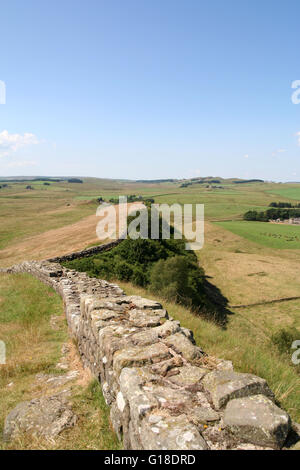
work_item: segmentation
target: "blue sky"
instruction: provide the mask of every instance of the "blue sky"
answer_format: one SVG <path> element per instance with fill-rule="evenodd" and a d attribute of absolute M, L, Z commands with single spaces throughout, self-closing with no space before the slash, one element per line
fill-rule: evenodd
<path fill-rule="evenodd" d="M 50 0 L 11 0 L 1 3 L 1 34 L 0 79 L 6 83 L 6 104 L 0 104 L 0 175 L 69 175 L 135 179 L 203 176 L 212 175 L 288 181 L 300 180 L 300 149 L 298 133 L 300 129 L 300 106 L 292 103 L 292 82 L 300 78 L 299 51 L 300 34 L 299 23 L 300 1 L 256 0 L 105 0 Z"/>

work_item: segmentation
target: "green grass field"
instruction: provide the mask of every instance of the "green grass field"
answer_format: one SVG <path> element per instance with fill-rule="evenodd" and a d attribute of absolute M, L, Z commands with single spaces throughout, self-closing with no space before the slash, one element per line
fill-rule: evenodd
<path fill-rule="evenodd" d="M 280 188 L 270 191 L 268 191 L 269 193 L 281 196 L 286 199 L 286 198 L 290 199 L 294 199 L 300 201 L 300 183 L 297 187 L 293 186 L 294 187 L 282 187 L 282 184 Z"/>
<path fill-rule="evenodd" d="M 295 226 L 279 224 L 274 224 L 266 222 L 238 221 L 225 221 L 223 222 L 216 222 L 216 224 L 232 232 L 253 242 L 275 249 L 300 249 L 300 226 Z"/>

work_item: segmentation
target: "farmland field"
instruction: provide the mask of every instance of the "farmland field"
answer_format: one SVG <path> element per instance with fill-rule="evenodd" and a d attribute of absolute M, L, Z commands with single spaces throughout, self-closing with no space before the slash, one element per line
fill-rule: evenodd
<path fill-rule="evenodd" d="M 282 187 L 275 190 L 269 191 L 267 192 L 277 195 L 284 197 L 282 198 L 287 198 L 296 200 L 300 201 L 300 183 L 297 187 L 293 186 L 293 187 Z"/>
<path fill-rule="evenodd" d="M 244 221 L 225 221 L 223 222 L 215 222 L 220 226 L 232 232 L 253 242 L 264 245 L 271 248 L 280 249 L 300 249 L 300 226 L 295 226 L 280 224 L 274 224 L 266 222 Z"/>

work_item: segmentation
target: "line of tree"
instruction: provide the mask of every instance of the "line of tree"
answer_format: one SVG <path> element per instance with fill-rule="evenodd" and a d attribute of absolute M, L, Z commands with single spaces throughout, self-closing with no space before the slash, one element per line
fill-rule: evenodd
<path fill-rule="evenodd" d="M 135 202 L 139 202 L 150 203 L 150 204 L 155 202 L 153 198 L 148 198 L 144 199 L 144 197 L 140 195 L 141 196 L 131 195 L 127 195 L 127 202 L 130 203 Z M 119 204 L 119 199 L 117 198 L 110 198 L 109 201 L 112 204 Z M 97 199 L 99 203 L 100 202 L 104 202 L 105 201 L 102 197 Z"/>
<path fill-rule="evenodd" d="M 293 209 L 283 208 L 279 209 L 273 208 L 261 212 L 253 210 L 248 211 L 244 214 L 243 219 L 249 221 L 257 221 L 268 222 L 269 220 L 273 220 L 277 219 L 284 220 L 292 218 L 296 218 L 300 217 L 300 209 L 292 208 Z"/>
<path fill-rule="evenodd" d="M 238 184 L 251 183 L 255 183 L 257 182 L 264 183 L 264 180 L 258 179 L 249 179 L 247 180 L 237 180 L 233 181 L 234 184 Z"/>
<path fill-rule="evenodd" d="M 175 182 L 178 180 L 172 179 L 160 179 L 156 180 L 136 180 L 136 183 L 164 183 L 171 182 Z"/>
<path fill-rule="evenodd" d="M 65 181 L 65 179 L 61 179 L 46 177 L 37 177 L 39 178 L 35 178 L 31 181 L 38 181 L 59 182 Z M 28 181 L 30 181 L 29 179 Z"/>
<path fill-rule="evenodd" d="M 83 181 L 81 179 L 77 178 L 71 178 L 66 181 L 69 183 L 81 183 L 82 185 Z"/>
<path fill-rule="evenodd" d="M 296 203 L 282 202 L 271 202 L 269 205 L 269 207 L 278 208 L 300 208 L 300 203 L 296 204 Z"/>

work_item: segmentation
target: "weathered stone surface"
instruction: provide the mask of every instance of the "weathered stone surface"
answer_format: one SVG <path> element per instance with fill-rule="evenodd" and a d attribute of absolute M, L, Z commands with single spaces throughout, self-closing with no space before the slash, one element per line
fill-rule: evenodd
<path fill-rule="evenodd" d="M 139 431 L 132 420 L 131 420 L 128 427 L 128 434 L 127 436 L 124 440 L 124 447 L 128 449 L 139 450 L 144 450 L 140 441 L 139 436 L 140 436 Z"/>
<path fill-rule="evenodd" d="M 143 298 L 139 296 L 131 295 L 133 296 L 125 296 L 123 300 L 121 301 L 134 305 L 136 308 L 141 309 L 161 309 L 162 307 L 160 303 L 158 302 Z"/>
<path fill-rule="evenodd" d="M 132 309 L 129 313 L 129 320 L 134 326 L 141 327 L 153 327 L 157 326 L 161 324 L 162 319 L 167 318 L 167 313 L 164 309 L 158 310 L 150 310 Z"/>
<path fill-rule="evenodd" d="M 189 339 L 183 334 L 180 332 L 166 338 L 164 341 L 165 344 L 179 354 L 180 354 L 187 360 L 191 360 L 195 359 L 200 358 L 202 354 L 199 348 L 193 345 Z"/>
<path fill-rule="evenodd" d="M 225 406 L 228 401 L 235 398 L 244 397 L 252 395 L 262 394 L 271 398 L 273 395 L 265 380 L 251 374 L 244 374 L 231 371 L 213 371 L 205 376 L 203 380 L 203 384 L 205 388 L 210 394 L 214 405 L 217 410 Z"/>
<path fill-rule="evenodd" d="M 189 422 L 185 415 L 174 417 L 167 417 L 159 414 L 153 414 L 143 420 L 140 433 L 140 439 L 144 450 L 207 450 L 208 446 L 195 425 Z"/>
<path fill-rule="evenodd" d="M 143 390 L 147 392 L 152 396 L 156 398 L 157 402 L 159 403 L 159 407 L 165 410 L 168 410 L 172 415 L 176 414 L 180 414 L 186 411 L 190 407 L 191 403 L 191 398 L 190 394 L 183 389 L 182 390 L 176 389 L 172 389 L 171 387 L 163 385 L 159 385 L 155 384 L 144 385 Z"/>
<path fill-rule="evenodd" d="M 269 399 L 265 396 L 261 395 L 255 395 L 250 397 L 235 399 L 228 403 L 224 415 L 224 424 L 229 428 L 231 432 L 235 434 L 241 439 L 247 442 L 263 446 L 267 446 L 277 449 L 282 447 L 286 439 L 291 426 L 290 419 L 287 413 L 279 408 Z"/>
<path fill-rule="evenodd" d="M 231 450 L 246 451 L 252 451 L 265 450 L 263 451 L 269 450 L 273 450 L 272 448 L 268 447 L 264 447 L 257 445 L 256 445 L 249 443 L 240 443 L 242 444 L 238 444 L 237 446 L 232 448 Z"/>
<path fill-rule="evenodd" d="M 183 361 L 181 357 L 182 356 L 176 355 L 170 359 L 162 361 L 156 364 L 150 366 L 153 373 L 157 374 L 162 377 L 173 375 L 173 371 L 177 368 L 182 366 L 183 365 Z M 176 375 L 178 372 L 178 368 L 177 370 Z"/>
<path fill-rule="evenodd" d="M 114 401 L 114 395 L 107 382 L 103 382 L 102 385 L 102 391 L 105 401 L 107 405 L 111 405 Z"/>
<path fill-rule="evenodd" d="M 144 345 L 153 344 L 163 338 L 175 333 L 181 329 L 178 323 L 167 320 L 162 325 L 155 327 L 145 329 L 136 333 L 131 336 L 131 340 L 133 344 L 140 345 Z"/>
<path fill-rule="evenodd" d="M 64 385 L 69 382 L 77 378 L 79 374 L 78 370 L 74 370 L 62 375 L 52 375 L 40 373 L 36 375 L 36 377 L 37 381 L 43 383 L 47 384 L 48 388 L 55 388 Z"/>
<path fill-rule="evenodd" d="M 210 408 L 198 407 L 196 407 L 191 410 L 191 416 L 192 422 L 198 425 L 199 424 L 205 424 L 218 421 L 220 420 L 220 415 L 214 410 Z"/>
<path fill-rule="evenodd" d="M 118 376 L 124 367 L 137 366 L 142 366 L 142 365 L 155 363 L 168 358 L 171 357 L 167 347 L 161 343 L 156 344 L 144 347 L 138 347 L 130 348 L 115 352 L 113 368 Z"/>
<path fill-rule="evenodd" d="M 140 387 L 145 383 L 156 377 L 145 367 L 129 367 L 127 368 L 123 368 L 119 378 L 121 391 L 126 394 L 131 391 L 135 392 L 141 389 Z"/>
<path fill-rule="evenodd" d="M 122 413 L 119 409 L 116 401 L 112 403 L 110 411 L 110 419 L 114 430 L 117 435 L 118 439 L 120 440 L 122 439 L 122 435 L 123 423 Z"/>
<path fill-rule="evenodd" d="M 156 378 L 145 368 L 134 368 L 124 368 L 121 373 L 120 378 L 120 392 L 118 393 L 116 403 L 119 415 L 121 416 L 123 433 L 125 429 L 124 444 L 127 448 L 142 449 L 140 441 L 140 427 L 142 419 L 152 410 L 160 405 L 153 395 L 144 390 L 142 386 L 146 383 Z"/>
<path fill-rule="evenodd" d="M 44 398 L 36 399 L 18 404 L 8 415 L 5 422 L 3 434 L 3 440 L 8 441 L 14 439 L 21 433 L 29 433 L 36 436 L 42 436 L 48 438 L 53 437 L 59 434 L 65 429 L 74 425 L 76 421 L 76 417 L 65 400 L 58 395 Z"/>
<path fill-rule="evenodd" d="M 117 298 L 110 297 L 101 299 L 96 297 L 93 295 L 81 295 L 81 312 L 84 317 L 90 315 L 92 311 L 103 310 L 111 310 L 112 314 L 122 313 L 126 311 L 126 306 L 121 304 L 123 297 Z"/>
<path fill-rule="evenodd" d="M 105 321 L 113 319 L 118 319 L 120 316 L 120 312 L 116 312 L 112 310 L 108 310 L 103 309 L 99 310 L 94 310 L 91 316 L 94 319 L 98 318 L 96 319 L 100 320 Z"/>
<path fill-rule="evenodd" d="M 191 344 L 195 344 L 194 336 L 192 331 L 189 329 L 182 327 L 181 328 L 181 332 L 193 343 Z"/>
<path fill-rule="evenodd" d="M 209 370 L 199 367 L 194 366 L 190 366 L 188 365 L 177 369 L 178 374 L 174 375 L 173 375 L 168 379 L 173 383 L 183 387 L 187 387 L 193 385 L 198 384 L 201 380 L 209 371 Z"/>
<path fill-rule="evenodd" d="M 220 423 L 217 423 L 212 425 L 206 426 L 202 431 L 202 435 L 206 442 L 210 450 L 228 450 L 234 448 L 238 443 L 238 439 L 228 431 L 221 426 Z"/>
<path fill-rule="evenodd" d="M 196 391 L 196 392 L 193 391 L 196 403 L 198 404 L 196 405 L 202 408 L 211 409 L 212 409 L 212 407 L 209 401 L 208 402 L 207 394 L 204 393 L 200 391 Z M 192 408 L 191 409 L 192 411 Z"/>

